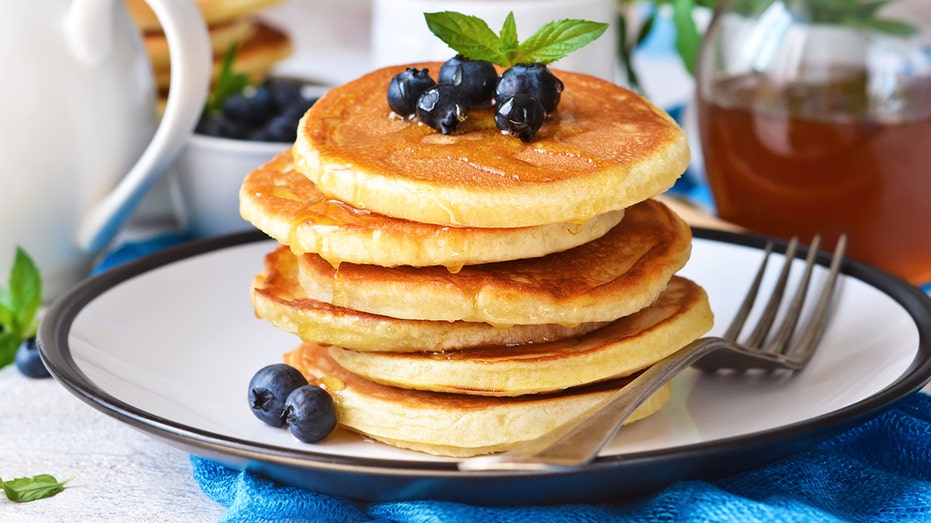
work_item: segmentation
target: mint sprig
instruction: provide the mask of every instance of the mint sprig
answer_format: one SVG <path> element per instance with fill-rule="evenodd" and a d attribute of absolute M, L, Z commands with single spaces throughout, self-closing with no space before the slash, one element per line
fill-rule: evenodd
<path fill-rule="evenodd" d="M 520 63 L 537 63 L 550 64 L 585 46 L 601 36 L 610 24 L 577 19 L 566 19 L 554 21 L 545 24 L 523 42 L 519 42 L 513 12 L 508 14 L 499 33 L 495 33 L 481 18 L 452 11 L 424 13 L 429 30 L 458 53 L 469 59 L 487 61 L 502 67 L 508 67 Z"/>
<path fill-rule="evenodd" d="M 0 287 L 0 369 L 13 361 L 17 349 L 24 339 L 35 336 L 38 325 L 37 313 L 42 301 L 42 282 L 40 272 L 31 258 L 21 247 L 17 247 L 13 264 L 9 277 L 7 289 Z"/>
<path fill-rule="evenodd" d="M 4 481 L 0 478 L 0 483 L 8 499 L 14 502 L 27 502 L 50 497 L 64 490 L 66 484 L 71 481 L 73 477 L 61 482 L 57 480 L 54 476 L 47 474 L 36 475 L 38 476 L 17 478 L 9 481 Z"/>
<path fill-rule="evenodd" d="M 218 78 L 208 97 L 205 107 L 206 114 L 215 114 L 221 111 L 223 102 L 227 97 L 241 92 L 249 85 L 250 79 L 246 74 L 233 72 L 233 63 L 238 50 L 238 45 L 234 43 L 226 51 Z"/>

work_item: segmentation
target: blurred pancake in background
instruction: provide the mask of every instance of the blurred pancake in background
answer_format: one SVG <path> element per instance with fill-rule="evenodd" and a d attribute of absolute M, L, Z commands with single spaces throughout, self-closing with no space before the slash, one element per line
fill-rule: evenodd
<path fill-rule="evenodd" d="M 257 84 L 266 78 L 275 64 L 291 55 L 293 48 L 289 36 L 281 30 L 261 20 L 258 15 L 262 9 L 278 4 L 282 0 L 195 0 L 207 23 L 213 56 L 212 80 L 214 84 L 219 77 L 226 54 L 235 47 L 236 52 L 232 65 L 232 72 L 246 75 L 252 84 Z M 130 14 L 142 34 L 143 41 L 149 55 L 159 94 L 158 108 L 164 107 L 170 82 L 170 58 L 167 40 L 155 15 L 143 0 L 123 0 Z"/>

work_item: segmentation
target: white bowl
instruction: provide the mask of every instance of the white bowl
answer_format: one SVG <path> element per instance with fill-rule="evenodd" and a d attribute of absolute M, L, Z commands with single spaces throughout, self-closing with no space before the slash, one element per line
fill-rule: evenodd
<path fill-rule="evenodd" d="M 248 173 L 270 160 L 276 155 L 290 148 L 292 144 L 283 142 L 263 142 L 219 137 L 201 134 L 193 134 L 168 175 L 172 202 L 177 220 L 184 230 L 198 238 L 239 232 L 254 229 L 251 224 L 242 219 L 239 212 L 239 192 L 243 180 Z M 308 98 L 319 98 L 328 91 L 330 87 L 305 82 L 294 78 L 303 85 L 302 94 Z"/>
<path fill-rule="evenodd" d="M 241 217 L 239 211 L 239 192 L 242 181 L 247 174 L 290 147 L 290 143 L 258 142 L 194 134 L 174 164 L 174 170 L 168 175 L 175 177 L 175 193 L 173 197 L 179 223 L 187 231 L 196 237 L 206 237 L 249 230 L 254 227 Z"/>

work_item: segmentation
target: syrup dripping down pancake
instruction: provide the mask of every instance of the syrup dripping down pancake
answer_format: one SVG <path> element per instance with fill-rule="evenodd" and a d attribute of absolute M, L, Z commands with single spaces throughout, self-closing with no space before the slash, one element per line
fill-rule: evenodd
<path fill-rule="evenodd" d="M 240 211 L 243 218 L 282 243 L 288 245 L 295 254 L 316 253 L 335 267 L 344 262 L 385 266 L 444 266 L 454 271 L 464 265 L 493 262 L 541 256 L 580 245 L 603 235 L 623 219 L 624 210 L 598 216 L 582 224 L 561 223 L 521 228 L 465 228 L 441 226 L 394 218 L 358 209 L 324 196 L 313 182 L 293 169 L 291 152 L 285 152 L 248 174 L 243 182 L 240 193 Z"/>
<path fill-rule="evenodd" d="M 584 324 L 574 327 L 565 327 L 558 325 L 519 325 L 503 328 L 480 322 L 407 320 L 375 315 L 335 306 L 308 298 L 298 282 L 296 257 L 283 245 L 265 256 L 263 272 L 255 276 L 251 294 L 257 316 L 266 320 L 278 328 L 298 335 L 304 341 L 350 348 L 361 351 L 416 352 L 428 352 L 463 349 L 479 346 L 518 345 L 529 343 L 543 343 L 582 335 L 608 324 L 604 322 Z"/>
<path fill-rule="evenodd" d="M 654 301 L 674 274 L 686 264 L 691 250 L 691 229 L 676 214 L 656 200 L 647 200 L 625 210 L 624 219 L 604 236 L 574 248 L 542 257 L 468 266 L 453 275 L 443 267 L 384 267 L 343 263 L 336 269 L 316 254 L 305 254 L 299 257 L 300 282 L 308 297 L 338 306 L 385 316 L 408 319 L 481 321 L 501 326 L 521 324 L 558 324 L 568 326 L 615 319 L 636 312 Z"/>

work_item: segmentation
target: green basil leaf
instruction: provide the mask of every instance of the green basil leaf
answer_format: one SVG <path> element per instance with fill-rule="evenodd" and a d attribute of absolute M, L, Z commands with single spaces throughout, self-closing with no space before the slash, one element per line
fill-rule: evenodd
<path fill-rule="evenodd" d="M 220 112 L 224 100 L 231 95 L 239 93 L 245 89 L 249 84 L 249 77 L 244 74 L 233 72 L 233 63 L 238 50 L 238 45 L 234 43 L 229 47 L 224 55 L 220 73 L 216 82 L 208 97 L 205 107 L 205 111 L 209 114 L 215 114 Z"/>
<path fill-rule="evenodd" d="M 1 480 L 5 494 L 10 501 L 17 502 L 28 502 L 52 496 L 62 491 L 67 483 L 73 478 L 60 482 L 54 477 L 48 474 L 36 475 L 38 476 L 18 478 L 10 481 L 3 481 Z"/>
<path fill-rule="evenodd" d="M 424 14 L 428 27 L 432 33 L 458 53 L 469 59 L 487 61 L 498 65 L 507 66 L 507 59 L 501 50 L 503 46 L 501 40 L 481 18 L 450 11 Z"/>
<path fill-rule="evenodd" d="M 590 43 L 602 35 L 608 28 L 610 24 L 576 19 L 566 19 L 547 23 L 519 45 L 517 56 L 514 63 L 538 62 L 548 64 L 556 61 L 566 56 L 572 52 Z"/>
<path fill-rule="evenodd" d="M 13 322 L 14 322 L 13 309 L 10 303 L 10 299 L 9 294 L 6 289 L 0 288 L 0 329 L 8 331 L 12 330 Z"/>
<path fill-rule="evenodd" d="M 511 58 L 517 50 L 519 45 L 517 30 L 513 12 L 509 12 L 503 24 L 499 37 L 501 44 L 501 52 L 507 57 L 509 62 Z"/>
<path fill-rule="evenodd" d="M 513 13 L 509 13 L 499 34 L 495 34 L 485 22 L 477 17 L 449 11 L 424 14 L 429 30 L 458 53 L 469 59 L 487 61 L 502 67 L 508 67 L 517 63 L 539 62 L 549 64 L 586 45 L 601 36 L 610 24 L 579 20 L 563 20 L 547 23 L 522 43 L 518 42 Z"/>
<path fill-rule="evenodd" d="M 0 368 L 1 368 L 13 362 L 15 357 L 15 354 L 19 346 L 22 342 L 22 337 L 16 333 L 5 330 L 0 335 Z"/>
<path fill-rule="evenodd" d="M 13 320 L 13 328 L 21 337 L 28 337 L 34 335 L 36 314 L 42 302 L 42 281 L 38 268 L 26 252 L 22 248 L 17 247 L 14 263 L 10 274 L 8 290 Z"/>
<path fill-rule="evenodd" d="M 702 37 L 697 28 L 692 13 L 695 7 L 694 0 L 674 0 L 673 5 L 673 21 L 676 28 L 676 36 L 675 45 L 687 71 L 694 76 L 697 57 Z"/>

